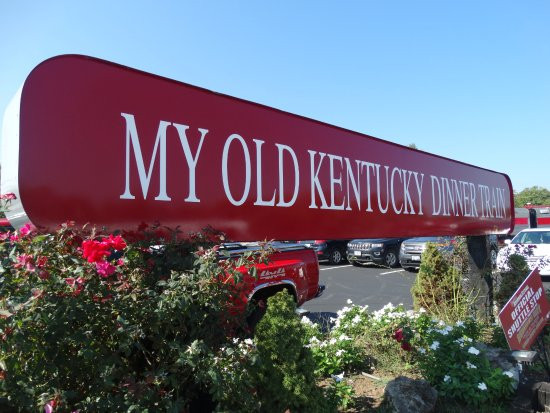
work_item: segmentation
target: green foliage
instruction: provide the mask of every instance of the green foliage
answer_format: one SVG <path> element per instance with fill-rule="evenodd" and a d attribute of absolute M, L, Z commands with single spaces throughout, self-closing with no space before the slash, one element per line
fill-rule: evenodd
<path fill-rule="evenodd" d="M 428 243 L 426 249 L 423 253 L 419 271 L 411 290 L 415 310 L 416 309 L 424 308 L 428 313 L 432 314 L 438 318 L 450 322 L 455 322 L 467 316 L 470 310 L 472 299 L 471 295 L 465 293 L 460 281 L 463 262 L 462 260 L 457 266 L 451 264 L 448 259 L 434 244 Z"/>
<path fill-rule="evenodd" d="M 366 320 L 366 314 L 360 307 L 354 306 L 352 307 L 346 307 L 339 311 L 339 316 L 336 321 L 337 325 L 326 334 L 322 334 L 319 328 L 305 321 L 307 345 L 311 350 L 316 366 L 316 373 L 324 377 L 327 377 L 345 372 L 356 371 L 362 368 L 366 369 L 370 367 L 367 362 L 368 358 L 365 347 L 357 340 L 359 331 L 361 332 Z"/>
<path fill-rule="evenodd" d="M 536 186 L 526 188 L 519 192 L 514 193 L 514 201 L 515 207 L 519 208 L 524 206 L 528 203 L 531 203 L 533 205 L 546 205 L 550 204 L 550 191 L 545 188 Z"/>
<path fill-rule="evenodd" d="M 315 364 L 310 350 L 304 346 L 305 329 L 295 314 L 295 303 L 293 298 L 284 290 L 269 298 L 266 314 L 258 324 L 255 333 L 255 339 L 258 355 L 258 365 L 254 372 L 257 382 L 257 396 L 261 401 L 262 411 L 277 412 L 283 412 L 287 410 L 294 412 L 313 412 L 334 411 L 336 406 L 331 406 L 325 398 L 321 389 L 316 385 Z"/>
<path fill-rule="evenodd" d="M 189 252 L 207 246 L 216 239 L 197 236 L 185 242 L 177 242 L 172 238 L 146 240 L 126 245 L 120 237 L 98 237 L 93 231 L 83 232 L 66 225 L 54 234 L 33 236 L 26 227 L 0 245 L 1 274 L 0 279 L 0 366 L 3 379 L 0 383 L 0 397 L 6 397 L 11 404 L 22 410 L 42 409 L 47 403 L 56 403 L 56 411 L 145 411 L 150 410 L 181 411 L 202 391 L 212 385 L 210 379 L 199 373 L 208 370 L 213 356 L 243 322 L 243 314 L 234 311 L 235 298 L 238 293 L 240 274 L 235 268 L 240 265 L 251 265 L 246 256 L 228 266 L 218 265 L 214 250 L 201 250 L 194 256 Z M 165 248 L 150 248 L 161 243 Z"/>
<path fill-rule="evenodd" d="M 472 319 L 468 319 L 463 322 L 460 321 L 453 325 L 442 323 L 429 328 L 416 335 L 414 342 L 417 349 L 418 365 L 424 377 L 437 389 L 440 396 L 452 399 L 466 405 L 481 406 L 489 406 L 496 403 L 500 403 L 513 394 L 512 380 L 513 372 L 504 372 L 500 369 L 492 367 L 483 352 L 476 347 L 476 341 L 480 333 L 480 326 Z M 423 324 L 429 323 L 426 315 L 422 315 L 416 322 Z"/>
<path fill-rule="evenodd" d="M 504 259 L 504 263 L 494 275 L 493 286 L 494 284 L 494 294 L 495 302 L 499 308 L 502 308 L 525 279 L 530 272 L 528 265 L 525 258 L 522 254 L 512 252 Z"/>

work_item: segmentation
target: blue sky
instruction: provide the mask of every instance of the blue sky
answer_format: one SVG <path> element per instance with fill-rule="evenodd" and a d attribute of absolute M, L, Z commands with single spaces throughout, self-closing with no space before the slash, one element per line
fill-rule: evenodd
<path fill-rule="evenodd" d="M 0 6 L 0 112 L 4 109 L 31 70 L 40 62 L 57 54 L 74 53 L 90 55 L 315 119 L 405 145 L 415 143 L 422 150 L 508 174 L 516 190 L 536 185 L 550 188 L 550 2 L 546 0 L 522 1 L 493 0 L 380 1 L 146 1 L 3 1 Z"/>

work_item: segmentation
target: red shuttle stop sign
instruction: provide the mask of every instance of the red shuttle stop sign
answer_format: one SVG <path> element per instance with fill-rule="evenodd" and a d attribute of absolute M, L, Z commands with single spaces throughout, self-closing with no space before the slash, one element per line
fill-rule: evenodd
<path fill-rule="evenodd" d="M 550 308 L 540 276 L 538 268 L 531 272 L 514 294 L 499 313 L 499 318 L 507 340 L 509 345 L 512 350 L 529 350 L 534 341 L 545 325 L 550 315 Z"/>
<path fill-rule="evenodd" d="M 507 232 L 513 227 L 512 184 L 506 175 L 423 152 L 285 112 L 86 56 L 67 55 L 52 58 L 38 65 L 27 77 L 20 96 L 16 97 L 7 111 L 4 140 L 14 144 L 2 153 L 2 191 L 16 193 L 19 202 L 7 216 L 16 225 L 28 219 L 41 228 L 52 229 L 67 220 L 114 229 L 132 230 L 142 223 L 160 223 L 169 227 L 178 227 L 184 232 L 197 231 L 209 225 L 237 240 L 351 238 L 375 236 L 476 235 Z"/>

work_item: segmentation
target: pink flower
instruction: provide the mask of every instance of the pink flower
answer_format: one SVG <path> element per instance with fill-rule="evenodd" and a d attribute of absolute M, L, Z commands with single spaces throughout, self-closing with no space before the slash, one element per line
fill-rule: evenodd
<path fill-rule="evenodd" d="M 32 226 L 28 223 L 19 229 L 19 233 L 24 237 L 28 235 L 32 232 L 33 229 Z"/>
<path fill-rule="evenodd" d="M 99 261 L 101 262 L 96 262 L 96 269 L 98 273 L 99 274 L 103 277 L 105 278 L 111 275 L 115 272 L 116 268 L 116 267 L 106 261 Z"/>
<path fill-rule="evenodd" d="M 14 264 L 14 268 L 25 268 L 26 271 L 34 271 L 35 267 L 33 263 L 33 260 L 31 255 L 25 254 L 21 254 L 16 257 L 17 262 Z"/>
<path fill-rule="evenodd" d="M 0 197 L 0 199 L 4 200 L 9 201 L 17 199 L 16 195 L 12 193 L 5 193 L 7 194 L 2 194 Z"/>
<path fill-rule="evenodd" d="M 17 232 L 12 232 L 14 233 L 11 233 L 9 237 L 10 241 L 15 242 L 17 242 L 19 240 L 19 236 L 18 236 Z"/>

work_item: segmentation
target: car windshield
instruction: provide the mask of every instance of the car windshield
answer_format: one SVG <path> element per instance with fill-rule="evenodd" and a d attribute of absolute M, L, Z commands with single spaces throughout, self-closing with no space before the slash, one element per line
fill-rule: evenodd
<path fill-rule="evenodd" d="M 512 241 L 513 244 L 550 244 L 550 230 L 544 231 L 529 231 L 521 232 L 516 235 Z"/>

